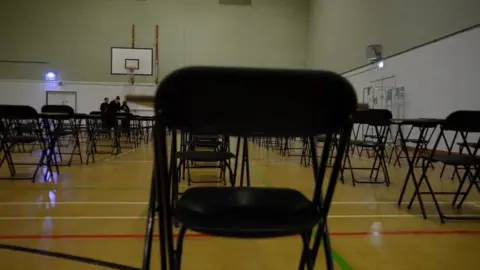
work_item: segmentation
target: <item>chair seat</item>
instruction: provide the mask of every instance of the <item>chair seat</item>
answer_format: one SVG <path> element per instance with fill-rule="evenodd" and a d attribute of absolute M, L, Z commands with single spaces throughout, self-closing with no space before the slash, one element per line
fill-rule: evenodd
<path fill-rule="evenodd" d="M 320 221 L 321 215 L 317 207 L 301 193 L 295 190 L 283 188 L 257 188 L 200 187 L 187 189 L 176 205 L 173 216 L 184 226 L 192 230 L 203 233 L 220 236 L 253 238 L 258 237 L 272 237 L 292 235 L 311 230 Z"/>
<path fill-rule="evenodd" d="M 448 165 L 462 165 L 466 166 L 471 165 L 479 165 L 480 163 L 480 158 L 476 157 L 459 155 L 437 155 L 439 156 L 425 157 L 423 158 L 429 159 L 434 162 L 441 162 Z"/>
<path fill-rule="evenodd" d="M 201 161 L 206 162 L 223 161 L 234 157 L 236 156 L 232 153 L 228 152 L 212 151 L 181 151 L 183 152 L 178 152 L 176 153 L 176 157 L 182 159 L 194 161 Z"/>
<path fill-rule="evenodd" d="M 476 142 L 460 142 L 456 144 L 463 147 L 479 148 L 480 148 L 480 144 Z"/>
<path fill-rule="evenodd" d="M 37 141 L 38 139 L 37 137 L 33 136 L 13 136 L 9 137 L 2 139 L 3 141 L 11 143 L 32 143 Z"/>
<path fill-rule="evenodd" d="M 418 144 L 418 143 L 425 144 L 429 142 L 427 140 L 419 139 L 405 139 L 405 142 L 413 143 Z"/>
<path fill-rule="evenodd" d="M 221 145 L 223 143 L 217 140 L 213 141 L 201 140 L 193 140 L 186 143 L 188 144 L 188 145 L 202 148 L 215 148 Z"/>
<path fill-rule="evenodd" d="M 55 129 L 57 130 L 53 131 L 53 134 L 51 134 L 55 137 L 60 137 L 72 135 L 74 134 L 73 130 L 69 129 L 65 129 L 59 128 L 61 129 Z"/>
<path fill-rule="evenodd" d="M 351 140 L 349 144 L 361 147 L 371 148 L 380 147 L 384 147 L 384 144 L 381 144 L 376 141 L 368 141 L 356 140 Z"/>

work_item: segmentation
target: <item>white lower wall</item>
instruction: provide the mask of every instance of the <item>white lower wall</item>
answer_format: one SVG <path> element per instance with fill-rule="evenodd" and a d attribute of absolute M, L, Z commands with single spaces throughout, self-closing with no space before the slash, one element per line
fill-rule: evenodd
<path fill-rule="evenodd" d="M 473 29 L 388 59 L 384 61 L 385 65 L 382 69 L 377 68 L 370 70 L 372 66 L 353 71 L 343 75 L 355 86 L 359 101 L 361 101 L 363 88 L 371 85 L 370 82 L 384 77 L 396 76 L 396 85 L 405 87 L 405 118 L 444 118 L 456 110 L 480 110 L 480 27 Z M 385 81 L 386 85 L 392 81 Z"/>
<path fill-rule="evenodd" d="M 55 83 L 39 81 L 30 81 L 0 80 L 0 104 L 29 105 L 40 111 L 41 107 L 46 104 L 46 91 L 68 91 L 77 93 L 77 113 L 88 113 L 92 111 L 98 111 L 101 104 L 105 97 L 112 99 L 119 95 L 123 101 L 125 94 L 131 94 L 154 95 L 156 91 L 156 86 L 152 84 L 141 84 L 133 86 L 127 84 L 117 83 L 100 83 L 78 82 L 66 82 L 62 87 Z M 131 110 L 138 110 L 137 114 L 144 115 L 152 115 L 152 109 L 133 104 L 129 104 Z"/>

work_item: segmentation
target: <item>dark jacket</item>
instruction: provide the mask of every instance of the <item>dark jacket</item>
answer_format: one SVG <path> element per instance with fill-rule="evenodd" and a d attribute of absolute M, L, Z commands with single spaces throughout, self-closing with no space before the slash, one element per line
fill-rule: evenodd
<path fill-rule="evenodd" d="M 115 100 L 114 100 L 110 102 L 106 110 L 107 113 L 110 114 L 115 114 L 120 110 L 121 106 L 120 104 L 115 102 Z"/>
<path fill-rule="evenodd" d="M 101 102 L 100 110 L 101 112 L 105 112 L 107 109 L 109 104 L 105 102 L 103 102 L 102 104 Z"/>

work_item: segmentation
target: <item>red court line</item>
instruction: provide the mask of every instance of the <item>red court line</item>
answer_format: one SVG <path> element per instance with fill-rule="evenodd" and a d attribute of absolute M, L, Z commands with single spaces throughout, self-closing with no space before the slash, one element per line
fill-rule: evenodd
<path fill-rule="evenodd" d="M 144 234 L 67 234 L 63 235 L 0 235 L 0 240 L 17 239 L 17 240 L 22 239 L 133 239 L 144 238 Z M 355 236 L 382 235 L 386 236 L 393 235 L 475 235 L 480 234 L 480 230 L 442 230 L 434 231 L 424 230 L 426 231 L 418 230 L 414 230 L 412 231 L 387 231 L 375 233 L 369 232 L 334 232 L 329 234 L 332 236 Z M 210 237 L 210 235 L 193 233 L 191 234 L 186 234 L 185 237 L 192 238 L 203 238 Z M 153 236 L 158 239 L 158 233 Z"/>

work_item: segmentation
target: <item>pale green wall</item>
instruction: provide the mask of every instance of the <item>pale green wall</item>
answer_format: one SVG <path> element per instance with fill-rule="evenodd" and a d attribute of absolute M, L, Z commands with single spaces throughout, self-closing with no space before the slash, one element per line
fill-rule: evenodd
<path fill-rule="evenodd" d="M 391 55 L 473 25 L 480 23 L 480 0 L 310 0 L 310 8 L 307 61 L 307 67 L 327 69 L 342 72 L 358 67 L 367 63 L 365 56 L 366 45 L 380 43 L 384 48 L 384 56 Z"/>
<path fill-rule="evenodd" d="M 59 70 L 64 81 L 126 81 L 125 76 L 110 76 L 110 46 L 131 46 L 131 25 L 136 24 L 136 47 L 154 47 L 154 24 L 160 24 L 159 52 L 161 76 L 183 65 L 198 64 L 294 67 L 304 67 L 306 59 L 306 43 L 308 8 L 308 0 L 255 0 L 252 7 L 220 6 L 216 0 L 19 0 L 2 2 L 0 13 L 0 60 L 47 61 L 52 69 Z M 48 67 L 40 65 L 0 64 L 0 78 L 29 79 L 42 79 L 43 71 Z M 138 77 L 137 82 L 154 82 L 152 77 Z"/>

